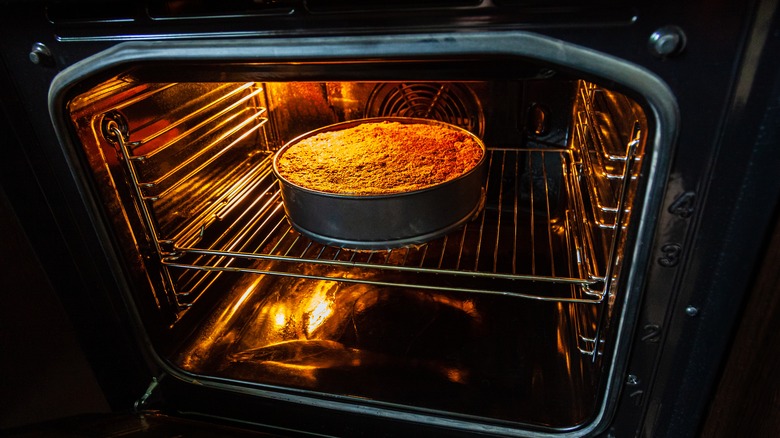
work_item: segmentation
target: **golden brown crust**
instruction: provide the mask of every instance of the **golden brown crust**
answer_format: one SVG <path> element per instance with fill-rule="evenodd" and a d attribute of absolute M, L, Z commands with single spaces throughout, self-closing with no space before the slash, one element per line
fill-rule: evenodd
<path fill-rule="evenodd" d="M 483 152 L 481 145 L 466 132 L 445 126 L 419 123 L 371 122 L 344 129 L 324 132 L 304 139 L 290 147 L 277 160 L 277 170 L 281 176 L 296 185 L 318 191 L 342 194 L 369 195 L 407 192 L 428 187 L 454 179 L 474 168 L 482 158 Z"/>

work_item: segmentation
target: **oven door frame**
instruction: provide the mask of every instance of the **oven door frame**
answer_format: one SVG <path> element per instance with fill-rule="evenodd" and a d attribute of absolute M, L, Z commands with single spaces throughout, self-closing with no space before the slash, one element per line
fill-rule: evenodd
<path fill-rule="evenodd" d="M 84 203 L 92 214 L 92 226 L 102 235 L 115 276 L 121 279 L 126 275 L 111 245 L 110 232 L 101 219 L 101 208 L 91 195 L 92 190 L 80 163 L 77 144 L 71 132 L 65 111 L 69 92 L 100 73 L 136 63 L 170 63 L 183 62 L 213 64 L 222 62 L 283 64 L 302 61 L 316 63 L 379 59 L 424 59 L 428 57 L 504 57 L 530 59 L 576 72 L 618 85 L 641 97 L 654 130 L 647 144 L 651 161 L 647 166 L 646 185 L 640 204 L 643 208 L 634 218 L 637 224 L 635 242 L 652 241 L 678 131 L 679 112 L 673 92 L 658 76 L 644 68 L 613 56 L 535 33 L 520 31 L 492 31 L 494 32 L 441 33 L 300 38 L 205 39 L 166 41 L 134 41 L 120 43 L 70 66 L 55 77 L 49 91 L 49 107 L 51 118 L 74 178 L 78 183 Z M 462 420 L 408 412 L 390 407 L 386 409 L 251 388 L 240 388 L 228 383 L 191 376 L 173 367 L 155 353 L 150 339 L 139 329 L 140 341 L 160 375 L 169 375 L 166 381 L 176 380 L 178 384 L 169 384 L 178 392 L 186 382 L 219 391 L 247 393 L 285 404 L 290 402 L 353 414 L 387 417 L 401 421 L 473 432 L 486 432 L 517 436 L 528 432 L 498 424 L 483 424 Z M 604 397 L 594 421 L 578 429 L 561 433 L 537 432 L 539 436 L 580 436 L 605 430 L 610 422 L 622 389 L 636 317 L 644 295 L 645 273 L 650 254 L 646 245 L 636 245 L 630 257 L 630 265 L 624 267 L 622 290 L 625 296 L 615 336 L 616 341 L 611 359 Z M 129 281 L 120 281 L 136 327 L 142 327 L 138 310 L 129 297 Z"/>

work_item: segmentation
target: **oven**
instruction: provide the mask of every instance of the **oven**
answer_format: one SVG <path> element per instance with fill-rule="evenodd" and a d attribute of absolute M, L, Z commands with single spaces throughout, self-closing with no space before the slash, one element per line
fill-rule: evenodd
<path fill-rule="evenodd" d="M 308 0 L 208 3 L 170 1 L 9 4 L 3 43 L 6 123 L 18 143 L 4 167 L 3 185 L 66 309 L 83 332 L 82 345 L 113 408 L 147 419 L 187 419 L 279 434 L 376 435 L 614 436 L 692 434 L 699 431 L 743 302 L 761 258 L 780 188 L 770 175 L 777 162 L 777 67 L 769 60 L 777 46 L 776 2 L 675 5 L 594 1 L 583 4 L 526 1 L 328 2 Z M 450 183 L 398 197 L 341 195 L 291 188 L 278 173 L 279 156 L 302 139 L 363 124 L 392 123 L 457 129 L 476 138 L 485 153 L 466 190 Z M 376 171 L 394 173 L 395 159 L 379 159 Z"/>

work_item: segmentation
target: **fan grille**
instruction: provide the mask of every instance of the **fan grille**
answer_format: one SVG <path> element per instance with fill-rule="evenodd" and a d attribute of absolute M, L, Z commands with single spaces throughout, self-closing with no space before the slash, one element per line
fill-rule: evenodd
<path fill-rule="evenodd" d="M 464 85 L 452 83 L 387 83 L 376 86 L 368 100 L 365 113 L 366 117 L 408 117 L 432 119 L 452 124 L 463 128 L 482 138 L 484 131 L 484 115 L 478 99 L 472 89 Z"/>

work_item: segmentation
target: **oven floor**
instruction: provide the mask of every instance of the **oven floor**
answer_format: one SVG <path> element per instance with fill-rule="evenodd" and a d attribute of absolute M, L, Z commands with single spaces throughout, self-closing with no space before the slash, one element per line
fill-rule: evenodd
<path fill-rule="evenodd" d="M 456 415 L 466 415 L 551 428 L 570 428 L 584 423 L 596 411 L 597 370 L 590 357 L 579 352 L 573 342 L 578 311 L 590 311 L 591 306 L 531 301 L 511 297 L 438 292 L 260 275 L 244 278 L 218 307 L 210 320 L 173 361 L 187 371 L 201 376 L 232 380 L 241 385 L 282 388 L 286 391 L 335 395 L 341 398 L 419 407 Z"/>

